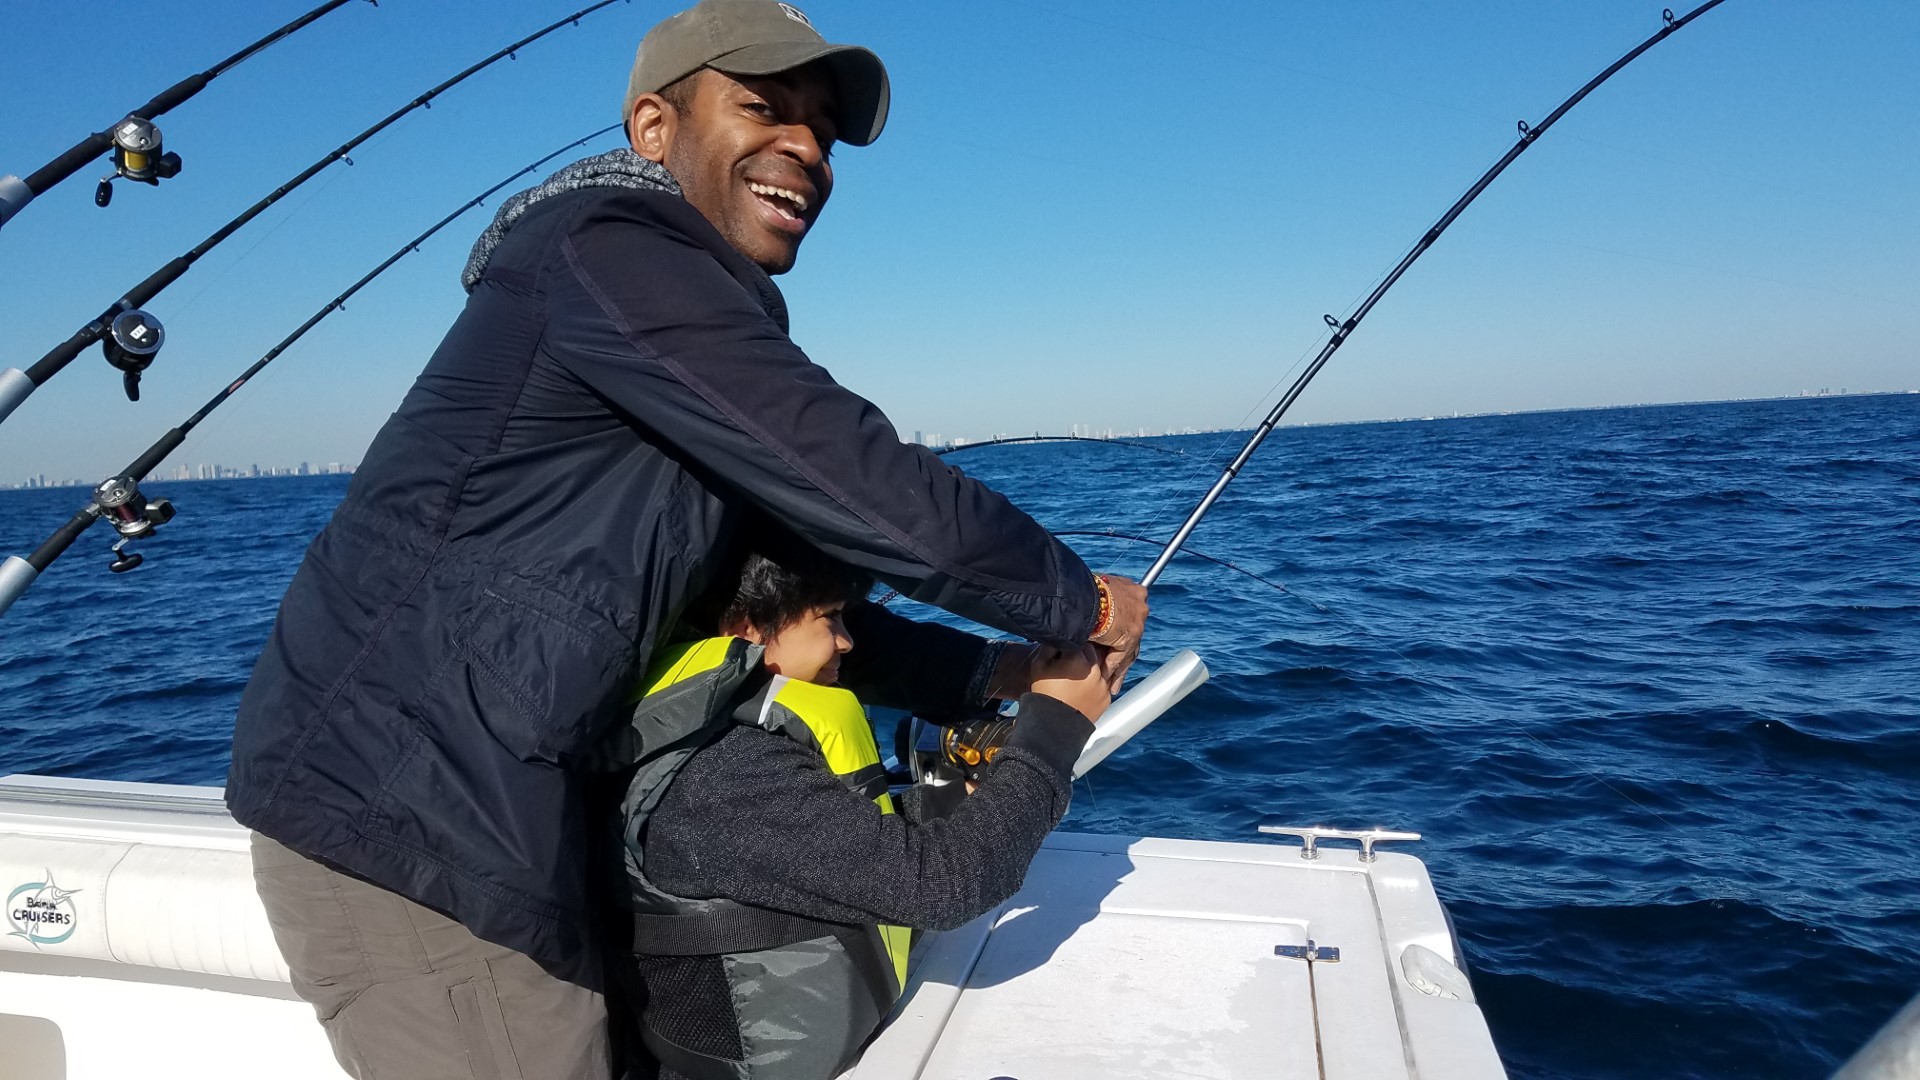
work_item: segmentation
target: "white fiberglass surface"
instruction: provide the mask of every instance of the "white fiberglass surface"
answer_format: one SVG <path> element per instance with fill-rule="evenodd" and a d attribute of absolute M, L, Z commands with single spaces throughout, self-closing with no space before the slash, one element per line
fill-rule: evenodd
<path fill-rule="evenodd" d="M 1156 840 L 1154 855 L 1136 849 L 1062 838 L 1037 858 L 1022 892 L 997 914 L 933 943 L 897 1019 L 851 1075 L 862 1079 L 981 1080 L 986 1077 L 1111 1078 L 1320 1078 L 1326 1049 L 1329 1076 L 1397 1077 L 1407 1070 L 1369 877 L 1352 869 L 1318 869 L 1262 859 L 1215 861 L 1212 850 Z M 1340 963 L 1317 963 L 1276 955 L 1275 946 L 1302 946 L 1310 939 L 1342 949 Z M 1330 992 L 1340 1016 L 1328 1016 Z"/>

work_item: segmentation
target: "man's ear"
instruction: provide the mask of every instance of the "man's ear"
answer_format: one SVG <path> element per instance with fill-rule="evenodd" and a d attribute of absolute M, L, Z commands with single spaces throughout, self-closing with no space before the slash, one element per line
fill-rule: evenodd
<path fill-rule="evenodd" d="M 768 638 L 753 626 L 746 618 L 741 618 L 731 625 L 722 628 L 722 634 L 742 638 L 754 644 L 761 645 L 767 644 Z"/>
<path fill-rule="evenodd" d="M 666 161 L 677 131 L 679 117 L 674 107 L 658 94 L 646 93 L 638 96 L 628 117 L 627 128 L 631 147 L 642 157 L 659 164 Z"/>

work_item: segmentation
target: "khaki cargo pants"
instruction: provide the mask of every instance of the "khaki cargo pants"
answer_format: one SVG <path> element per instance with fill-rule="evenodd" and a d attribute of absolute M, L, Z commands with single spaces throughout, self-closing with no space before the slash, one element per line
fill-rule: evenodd
<path fill-rule="evenodd" d="M 255 881 L 277 943 L 290 968 L 295 992 L 314 1007 L 343 1069 L 360 1080 L 606 1080 L 610 1074 L 605 1002 L 600 994 L 557 979 L 524 954 L 479 939 L 450 918 L 255 834 L 251 842 Z"/>

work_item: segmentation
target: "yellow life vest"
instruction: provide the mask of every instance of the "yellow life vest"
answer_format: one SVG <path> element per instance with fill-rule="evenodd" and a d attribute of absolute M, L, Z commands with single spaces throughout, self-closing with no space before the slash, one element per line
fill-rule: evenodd
<path fill-rule="evenodd" d="M 831 772 L 852 790 L 870 796 L 884 814 L 896 813 L 870 722 L 856 696 L 845 689 L 803 682 L 776 675 L 760 696 L 759 725 L 819 750 Z M 896 986 L 905 986 L 911 928 L 881 924 L 877 928 L 894 968 Z"/>
<path fill-rule="evenodd" d="M 642 1019 L 640 1041 L 657 1060 L 696 1080 L 771 1080 L 834 1075 L 848 1064 L 902 992 L 911 934 L 906 927 L 831 923 L 720 898 L 682 898 L 659 889 L 647 876 L 644 838 L 648 818 L 686 760 L 736 724 L 757 726 L 812 748 L 844 785 L 874 801 L 881 814 L 896 813 L 872 731 L 858 699 L 850 692 L 765 674 L 761 649 L 737 638 L 719 636 L 659 651 L 637 690 L 628 723 L 610 737 L 609 761 L 629 771 L 621 811 L 626 904 L 633 917 L 633 949 L 644 956 L 720 956 L 746 1061 L 722 1058 L 676 1045 Z"/>

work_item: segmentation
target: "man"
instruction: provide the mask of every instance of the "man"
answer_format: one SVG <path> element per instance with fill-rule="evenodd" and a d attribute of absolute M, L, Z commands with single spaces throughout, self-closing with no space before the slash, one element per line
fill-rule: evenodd
<path fill-rule="evenodd" d="M 708 0 L 651 30 L 639 50 L 624 107 L 631 148 L 581 161 L 503 205 L 463 274 L 471 300 L 365 458 L 347 495 L 297 572 L 240 707 L 227 799 L 236 818 L 255 830 L 256 881 L 299 992 L 315 1005 L 344 1067 L 357 1076 L 605 1077 L 608 1067 L 589 864 L 588 760 L 650 656 L 744 513 L 767 513 L 831 556 L 867 570 L 907 595 L 1048 645 L 1103 644 L 1114 684 L 1135 652 L 1146 612 L 1144 590 L 1122 579 L 1097 580 L 1071 552 L 1000 496 L 899 438 L 880 411 L 837 385 L 787 338 L 784 300 L 768 275 L 788 270 L 832 190 L 832 144 L 870 144 L 887 118 L 888 77 L 871 51 L 826 43 L 794 6 L 764 0 Z M 1018 693 L 1021 667 L 969 635 L 910 623 L 867 604 L 842 679 L 883 705 Z M 882 675 L 912 666 L 915 686 Z"/>

